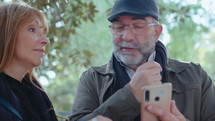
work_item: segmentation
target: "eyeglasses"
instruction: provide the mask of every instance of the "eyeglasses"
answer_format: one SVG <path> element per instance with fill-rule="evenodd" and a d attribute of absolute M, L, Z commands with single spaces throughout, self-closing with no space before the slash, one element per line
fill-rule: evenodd
<path fill-rule="evenodd" d="M 160 24 L 157 22 L 153 23 L 142 23 L 128 24 L 114 23 L 108 27 L 111 29 L 112 34 L 117 35 L 122 35 L 126 28 L 126 26 L 128 26 L 132 33 L 136 35 L 141 34 L 143 34 L 144 31 L 147 27 L 152 26 L 156 26 Z"/>

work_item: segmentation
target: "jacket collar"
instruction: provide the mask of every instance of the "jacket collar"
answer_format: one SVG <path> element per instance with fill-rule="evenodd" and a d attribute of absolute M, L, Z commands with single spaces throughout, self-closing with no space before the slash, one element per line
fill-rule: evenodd
<path fill-rule="evenodd" d="M 186 69 L 189 65 L 189 63 L 183 62 L 177 63 L 180 62 L 177 60 L 168 58 L 167 61 L 167 70 L 168 72 L 172 72 L 179 73 Z M 115 73 L 113 69 L 113 55 L 112 57 L 108 63 L 104 65 L 95 67 L 92 67 L 94 70 L 101 74 L 106 75 L 110 74 L 113 75 Z"/>
<path fill-rule="evenodd" d="M 167 61 L 167 71 L 172 72 L 179 73 L 186 69 L 189 65 L 189 63 L 184 62 L 180 61 L 180 62 L 177 60 L 168 58 Z"/>
<path fill-rule="evenodd" d="M 106 75 L 110 74 L 113 75 L 115 73 L 113 69 L 113 55 L 110 60 L 107 64 L 100 66 L 92 67 L 94 70 L 101 74 Z"/>

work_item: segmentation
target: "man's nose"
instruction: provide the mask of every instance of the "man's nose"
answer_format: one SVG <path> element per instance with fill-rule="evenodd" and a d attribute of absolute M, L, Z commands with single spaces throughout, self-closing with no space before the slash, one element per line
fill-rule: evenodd
<path fill-rule="evenodd" d="M 126 41 L 132 41 L 134 38 L 134 33 L 133 35 L 132 31 L 130 27 L 126 27 L 122 33 L 122 39 Z"/>

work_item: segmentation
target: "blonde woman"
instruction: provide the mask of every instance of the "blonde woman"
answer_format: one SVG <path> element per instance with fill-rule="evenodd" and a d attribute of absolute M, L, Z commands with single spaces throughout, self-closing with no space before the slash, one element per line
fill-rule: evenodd
<path fill-rule="evenodd" d="M 34 75 L 34 68 L 40 66 L 42 62 L 42 59 L 45 54 L 45 47 L 50 43 L 46 36 L 48 29 L 47 23 L 43 13 L 38 10 L 27 5 L 22 3 L 16 3 L 2 4 L 1 2 L 0 9 L 0 100 L 0 121 L 16 121 L 20 120 L 27 121 L 57 121 L 56 115 L 52 105 L 48 97 L 43 89 Z"/>

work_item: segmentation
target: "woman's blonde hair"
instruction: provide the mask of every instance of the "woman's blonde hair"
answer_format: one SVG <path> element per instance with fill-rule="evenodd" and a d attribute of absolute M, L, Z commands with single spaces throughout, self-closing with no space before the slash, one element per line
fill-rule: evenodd
<path fill-rule="evenodd" d="M 20 27 L 21 27 L 27 23 L 32 21 L 31 17 L 32 18 L 39 18 L 44 28 L 46 35 L 48 32 L 48 26 L 44 14 L 38 10 L 24 3 L 0 3 L 3 5 L 0 5 L 0 72 L 2 72 L 12 61 L 14 54 L 17 37 Z M 31 81 L 33 80 L 37 81 L 34 75 L 34 69 L 32 69 L 28 71 L 28 72 L 25 76 L 25 78 L 30 79 Z"/>
<path fill-rule="evenodd" d="M 24 3 L 8 3 L 2 4 L 1 2 L 0 9 L 0 72 L 2 72 L 12 61 L 15 49 L 16 42 L 19 31 L 19 29 L 27 23 L 30 22 L 32 22 L 32 18 L 38 18 L 42 24 L 45 34 L 49 33 L 48 32 L 48 25 L 46 19 L 46 18 L 43 13 L 36 9 Z M 41 90 L 44 91 L 42 87 L 37 85 L 34 85 L 36 84 L 32 81 L 37 81 L 39 85 L 39 83 L 34 74 L 34 68 L 30 70 L 29 70 L 25 76 L 24 78 L 30 80 L 33 85 L 37 87 Z M 63 116 L 57 115 L 57 117 L 63 119 L 67 119 L 67 118 Z M 52 108 L 51 106 L 49 110 L 53 110 L 53 106 Z"/>

